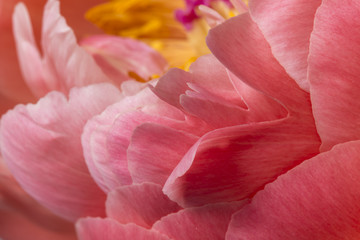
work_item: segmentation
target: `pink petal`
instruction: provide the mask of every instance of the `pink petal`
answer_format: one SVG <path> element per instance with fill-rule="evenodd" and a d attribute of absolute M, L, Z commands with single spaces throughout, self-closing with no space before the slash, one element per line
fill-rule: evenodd
<path fill-rule="evenodd" d="M 167 196 L 163 194 L 161 186 L 153 183 L 145 183 L 140 185 L 133 185 L 121 187 L 109 193 L 106 204 L 106 208 L 107 216 L 112 218 L 123 224 L 133 223 L 146 228 L 150 228 L 158 220 L 162 217 L 174 212 L 176 212 L 181 209 L 177 204 L 169 200 Z"/>
<path fill-rule="evenodd" d="M 308 95 L 298 87 L 298 86 L 286 73 L 283 68 L 273 56 L 269 45 L 264 38 L 258 27 L 251 19 L 248 13 L 232 18 L 220 25 L 210 30 L 207 40 L 210 49 L 217 58 L 231 71 L 240 79 L 251 86 L 269 96 L 277 100 L 291 111 L 303 111 L 305 101 L 309 102 Z"/>
<path fill-rule="evenodd" d="M 319 134 L 323 143 L 322 150 L 327 150 L 338 143 L 359 139 L 358 123 L 360 120 L 358 113 L 360 110 L 360 103 L 356 100 L 360 93 L 360 88 L 358 84 L 359 69 L 360 47 L 359 41 L 360 33 L 354 30 L 360 28 L 360 17 L 358 13 L 360 6 L 357 1 L 349 1 L 342 3 L 330 0 L 324 2 L 317 12 L 315 19 L 314 30 L 311 37 L 309 64 L 309 79 L 311 86 L 311 95 L 314 114 Z"/>
<path fill-rule="evenodd" d="M 180 129 L 186 127 L 187 123 L 182 112 L 159 99 L 149 88 L 147 88 L 132 96 L 127 96 L 117 103 L 107 109 L 100 115 L 92 119 L 86 124 L 82 138 L 82 143 L 85 151 L 85 158 L 91 173 L 95 180 L 104 191 L 108 192 L 122 185 L 131 184 L 132 180 L 128 168 L 127 150 L 129 146 L 131 137 L 135 128 L 139 125 L 145 122 L 155 122 L 161 124 L 169 125 Z"/>
<path fill-rule="evenodd" d="M 79 240 L 112 240 L 116 239 L 147 240 L 169 240 L 171 239 L 153 230 L 149 230 L 141 227 L 134 224 L 129 224 L 123 225 L 110 218 L 106 219 L 94 218 L 86 218 L 78 221 L 77 226 L 77 231 Z"/>
<path fill-rule="evenodd" d="M 68 101 L 62 93 L 54 92 L 50 93 L 35 105 L 30 104 L 26 106 L 20 105 L 3 116 L 1 123 L 0 147 L 5 161 L 21 186 L 37 200 L 60 216 L 70 220 L 74 220 L 82 216 L 92 215 L 96 216 L 103 215 L 104 211 L 103 207 L 105 196 L 92 180 L 84 161 L 80 138 L 83 127 L 88 119 L 104 110 L 106 106 L 115 102 L 119 99 L 119 91 L 114 87 L 108 84 L 101 84 L 72 90 Z"/>
<path fill-rule="evenodd" d="M 135 129 L 131 138 L 131 142 L 127 150 L 128 166 L 134 183 L 151 182 L 163 185 L 173 170 L 185 154 L 198 139 L 198 137 L 180 130 L 157 124 L 145 123 Z"/>
<path fill-rule="evenodd" d="M 204 239 L 219 240 L 223 240 L 229 224 L 232 214 L 243 207 L 243 205 L 248 201 L 241 201 L 243 202 L 221 203 L 195 208 L 188 208 L 164 217 L 153 225 L 153 230 L 154 229 L 168 236 L 173 239 L 180 240 L 200 240 Z"/>
<path fill-rule="evenodd" d="M 323 153 L 307 161 L 280 177 L 273 183 L 268 185 L 254 197 L 251 204 L 246 206 L 234 215 L 230 224 L 226 239 L 231 240 L 239 239 L 274 240 L 290 239 L 294 240 L 323 239 L 331 240 L 344 239 L 360 239 L 359 217 L 360 207 L 359 201 L 360 195 L 360 171 L 360 142 L 356 141 L 335 146 L 331 151 Z"/>
<path fill-rule="evenodd" d="M 18 54 L 20 60 L 22 73 L 29 86 L 36 96 L 40 97 L 52 90 L 57 90 L 66 93 L 74 86 L 84 86 L 93 83 L 110 81 L 97 65 L 92 57 L 83 49 L 77 45 L 75 36 L 73 32 L 67 25 L 65 19 L 59 14 L 59 2 L 55 0 L 49 0 L 45 7 L 44 13 L 42 34 L 43 58 L 41 59 L 39 51 L 33 39 L 33 35 L 30 22 L 26 8 L 22 5 L 18 5 L 13 16 L 14 22 L 14 31 Z"/>
<path fill-rule="evenodd" d="M 156 51 L 145 44 L 139 41 L 131 39 L 105 35 L 95 35 L 82 40 L 81 45 L 83 47 L 91 53 L 97 63 L 107 75 L 115 81 L 132 79 L 134 74 L 142 79 L 146 81 L 151 79 L 153 75 L 162 75 L 162 74 L 167 66 L 167 61 Z"/>
<path fill-rule="evenodd" d="M 43 71 L 42 60 L 36 44 L 32 28 L 28 11 L 23 3 L 19 3 L 16 7 L 13 17 L 13 25 L 18 57 L 23 75 L 28 85 L 31 89 L 35 96 L 42 96 L 46 94 L 49 90 L 44 80 L 44 75 Z"/>
<path fill-rule="evenodd" d="M 313 25 L 315 12 L 321 3 L 321 0 L 310 1 L 306 0 L 275 1 L 267 0 L 254 0 L 249 2 L 251 16 L 258 25 L 271 47 L 271 50 L 275 57 L 285 69 L 288 74 L 298 83 L 300 87 L 306 91 L 309 91 L 309 83 L 307 79 L 307 60 L 309 52 L 309 43 L 310 35 L 313 29 Z"/>
<path fill-rule="evenodd" d="M 290 117 L 274 121 L 247 124 L 214 130 L 200 138 L 183 158 L 167 180 L 163 190 L 166 195 L 183 207 L 205 205 L 203 204 L 229 201 L 235 201 L 250 197 L 259 190 L 267 183 L 273 181 L 276 177 L 300 163 L 304 160 L 318 153 L 319 142 L 310 117 L 303 116 L 303 118 Z"/>

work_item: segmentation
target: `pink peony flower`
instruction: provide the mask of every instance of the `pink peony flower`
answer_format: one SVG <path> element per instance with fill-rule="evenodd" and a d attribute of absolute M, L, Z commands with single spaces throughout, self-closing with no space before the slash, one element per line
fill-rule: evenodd
<path fill-rule="evenodd" d="M 102 65 L 91 60 L 78 62 L 80 58 L 73 58 L 73 66 L 79 66 L 79 73 L 65 65 L 61 54 L 51 55 L 58 74 L 63 74 L 55 82 L 65 86 L 45 95 L 36 104 L 20 105 L 3 116 L 0 125 L 0 148 L 5 161 L 21 187 L 43 205 L 58 215 L 75 223 L 79 239 L 228 239 L 356 239 L 360 237 L 359 218 L 359 158 L 360 146 L 357 130 L 359 106 L 354 100 L 358 93 L 358 51 L 360 4 L 356 1 L 325 0 L 321 1 L 291 0 L 287 1 L 253 0 L 249 2 L 249 12 L 225 21 L 210 31 L 207 42 L 213 54 L 201 57 L 193 64 L 188 72 L 173 68 L 158 80 L 145 84 L 123 81 L 118 89 Z M 91 80 L 96 70 L 88 66 L 97 66 L 104 74 L 105 84 L 96 80 L 77 85 L 78 75 Z M 47 74 L 48 64 L 40 65 L 32 74 Z M 49 1 L 47 10 L 53 10 L 57 2 Z M 50 22 L 58 15 L 45 15 L 45 20 Z M 49 74 L 39 82 L 44 83 L 54 75 Z M 19 33 L 27 33 L 19 23 Z M 67 51 L 77 56 L 77 48 Z M 15 15 L 21 21 L 24 15 Z M 107 46 L 113 47 L 110 38 Z M 20 6 L 17 11 L 23 13 Z"/>

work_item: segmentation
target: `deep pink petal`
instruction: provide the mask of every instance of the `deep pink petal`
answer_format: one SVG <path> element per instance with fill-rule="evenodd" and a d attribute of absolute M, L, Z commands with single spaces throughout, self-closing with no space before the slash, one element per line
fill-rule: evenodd
<path fill-rule="evenodd" d="M 315 0 L 311 1 L 305 0 L 274 1 L 268 0 L 254 0 L 249 2 L 251 16 L 258 25 L 271 47 L 271 50 L 275 57 L 285 69 L 288 74 L 297 82 L 302 89 L 309 91 L 309 83 L 307 77 L 307 60 L 309 52 L 309 45 L 310 35 L 313 29 L 313 25 L 315 12 L 321 3 L 321 0 Z"/>
<path fill-rule="evenodd" d="M 84 160 L 80 138 L 84 125 L 88 119 L 104 110 L 106 106 L 118 100 L 120 93 L 116 88 L 109 84 L 101 84 L 77 89 L 72 89 L 68 101 L 62 93 L 52 92 L 42 99 L 35 105 L 30 104 L 26 106 L 20 105 L 3 116 L 1 123 L 0 147 L 5 161 L 21 186 L 37 200 L 60 216 L 70 220 L 74 220 L 82 216 L 95 215 L 93 216 L 103 215 L 105 196 L 92 180 Z"/>
<path fill-rule="evenodd" d="M 136 128 L 133 133 L 130 144 L 127 151 L 128 166 L 134 183 L 151 182 L 163 185 L 173 170 L 185 154 L 198 139 L 199 138 L 189 133 L 162 125 L 151 123 L 144 123 Z"/>
<path fill-rule="evenodd" d="M 203 205 L 209 203 L 240 200 L 252 196 L 267 183 L 273 181 L 276 177 L 300 163 L 304 160 L 318 153 L 319 141 L 313 126 L 311 116 L 304 117 L 300 120 L 295 117 L 290 117 L 280 120 L 229 127 L 215 130 L 206 134 L 191 148 L 171 174 L 164 187 L 164 192 L 174 201 L 183 207 Z"/>
<path fill-rule="evenodd" d="M 134 224 L 129 224 L 123 225 L 112 219 L 108 218 L 109 219 L 91 218 L 86 218 L 78 221 L 77 226 L 77 233 L 80 240 L 113 240 L 118 239 L 145 240 L 172 240 L 159 232 L 143 228 Z"/>
<path fill-rule="evenodd" d="M 142 42 L 133 39 L 104 35 L 95 35 L 87 38 L 81 41 L 80 45 L 90 52 L 98 64 L 107 75 L 115 81 L 126 80 L 133 78 L 141 78 L 137 80 L 149 81 L 154 75 L 162 75 L 167 66 L 167 61 L 163 58 L 161 54 Z"/>
<path fill-rule="evenodd" d="M 123 224 L 133 223 L 146 228 L 150 228 L 158 220 L 162 217 L 175 212 L 181 209 L 176 203 L 171 201 L 167 196 L 163 194 L 161 186 L 153 183 L 142 183 L 144 184 L 126 186 L 118 188 L 109 193 L 106 204 L 106 208 L 107 216 L 114 219 Z"/>
<path fill-rule="evenodd" d="M 308 95 L 300 89 L 294 80 L 288 76 L 283 68 L 273 56 L 269 45 L 264 38 L 257 25 L 251 19 L 248 13 L 232 18 L 220 25 L 210 30 L 207 40 L 208 46 L 215 56 L 231 71 L 240 79 L 254 88 L 279 101 L 287 108 L 291 111 L 303 111 L 304 106 L 303 102 L 308 100 Z"/>
<path fill-rule="evenodd" d="M 229 224 L 232 214 L 243 207 L 243 205 L 248 201 L 244 201 L 240 202 L 223 203 L 208 205 L 196 208 L 188 208 L 169 215 L 163 218 L 154 224 L 153 229 L 154 229 L 168 236 L 173 239 L 180 240 L 203 240 L 207 239 L 216 240 L 223 240 Z"/>
<path fill-rule="evenodd" d="M 49 0 L 45 6 L 42 31 L 42 46 L 43 58 L 41 58 L 32 34 L 31 25 L 27 16 L 27 11 L 24 5 L 18 5 L 14 14 L 14 31 L 18 54 L 20 60 L 22 73 L 27 83 L 35 95 L 40 97 L 52 90 L 57 90 L 66 93 L 74 86 L 84 86 L 93 83 L 110 81 L 105 75 L 95 62 L 91 55 L 77 45 L 75 35 L 59 12 L 59 2 L 55 0 Z"/>
<path fill-rule="evenodd" d="M 347 3 L 329 0 L 324 2 L 316 14 L 314 28 L 311 38 L 309 62 L 309 79 L 311 86 L 311 95 L 314 114 L 319 134 L 323 143 L 322 150 L 327 150 L 338 143 L 359 139 L 359 134 L 358 125 L 360 118 L 358 114 L 360 110 L 360 103 L 356 100 L 360 93 L 360 87 L 358 83 L 360 54 L 360 44 L 358 40 L 360 37 L 360 32 L 355 30 L 360 28 L 360 4 L 356 1 L 345 1 Z"/>
<path fill-rule="evenodd" d="M 251 204 L 246 206 L 232 217 L 226 240 L 244 239 L 249 240 L 286 240 L 290 239 L 295 240 L 322 239 L 332 240 L 347 239 L 359 239 L 360 235 L 359 221 L 360 203 L 359 205 L 360 190 L 360 142 L 356 141 L 335 146 L 331 151 L 323 153 L 307 161 L 280 177 L 274 182 L 268 185 L 254 197 Z"/>

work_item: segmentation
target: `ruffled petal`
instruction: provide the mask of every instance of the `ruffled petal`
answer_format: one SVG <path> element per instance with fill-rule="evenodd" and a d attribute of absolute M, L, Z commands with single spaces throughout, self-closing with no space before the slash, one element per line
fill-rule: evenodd
<path fill-rule="evenodd" d="M 170 200 L 167 196 L 163 194 L 161 186 L 153 183 L 142 183 L 144 184 L 126 186 L 118 188 L 109 193 L 106 204 L 106 208 L 107 216 L 114 219 L 123 224 L 133 223 L 146 228 L 150 228 L 158 220 L 164 216 L 176 212 L 181 209 L 178 205 Z"/>
<path fill-rule="evenodd" d="M 74 220 L 80 217 L 89 215 L 98 216 L 104 214 L 104 207 L 105 195 L 94 183 L 89 173 L 83 157 L 80 138 L 84 125 L 88 119 L 104 110 L 106 106 L 118 101 L 120 93 L 116 88 L 109 84 L 101 84 L 77 89 L 72 89 L 68 101 L 62 93 L 52 92 L 42 99 L 35 105 L 20 105 L 3 116 L 1 123 L 0 147 L 5 161 L 21 186 L 37 200 L 57 214 L 69 220 Z"/>
<path fill-rule="evenodd" d="M 137 126 L 145 122 L 153 122 L 173 127 L 180 130 L 187 126 L 183 113 L 177 109 L 159 99 L 149 88 L 145 88 L 137 94 L 123 98 L 122 100 L 106 109 L 102 114 L 92 119 L 86 124 L 82 138 L 82 144 L 84 149 L 85 157 L 87 163 L 90 171 L 95 180 L 105 192 L 109 192 L 117 187 L 133 183 L 128 167 L 128 162 L 127 152 L 133 132 Z"/>
<path fill-rule="evenodd" d="M 243 205 L 248 201 L 244 201 L 240 202 L 223 203 L 208 205 L 196 208 L 188 208 L 164 217 L 153 225 L 153 230 L 154 229 L 168 236 L 172 239 L 181 240 L 197 240 L 201 239 L 222 240 L 224 239 L 232 214 L 243 207 Z"/>
<path fill-rule="evenodd" d="M 219 129 L 206 134 L 198 140 L 181 161 L 168 178 L 163 190 L 171 199 L 183 207 L 198 206 L 210 203 L 239 200 L 250 197 L 263 187 L 267 183 L 273 181 L 276 177 L 317 153 L 319 145 L 318 137 L 314 135 L 312 127 L 307 124 L 290 117 L 281 120 L 243 125 Z"/>
<path fill-rule="evenodd" d="M 307 68 L 308 64 L 307 60 L 309 52 L 309 45 L 310 35 L 313 29 L 314 16 L 317 9 L 321 5 L 321 0 L 315 0 L 311 1 L 305 0 L 276 1 L 266 0 L 254 0 L 249 2 L 251 16 L 258 25 L 271 47 L 271 50 L 275 57 L 285 69 L 288 74 L 295 80 L 302 89 L 309 92 L 309 83 L 307 77 Z"/>
<path fill-rule="evenodd" d="M 359 67 L 360 55 L 360 32 L 355 30 L 360 28 L 360 4 L 356 1 L 347 1 L 346 3 L 329 0 L 324 2 L 316 13 L 314 28 L 311 38 L 309 61 L 309 79 L 311 86 L 311 96 L 314 114 L 318 131 L 322 141 L 322 150 L 327 151 L 333 146 L 338 143 L 359 139 L 360 134 L 358 126 L 360 119 L 360 104 L 357 100 L 360 93 L 360 87 L 358 83 L 360 71 Z"/>
<path fill-rule="evenodd" d="M 109 219 L 92 218 L 80 219 L 76 225 L 79 240 L 112 240 L 116 239 L 147 240 L 172 240 L 156 231 L 143 228 L 134 224 L 129 224 L 123 225 L 112 219 L 108 218 Z"/>
<path fill-rule="evenodd" d="M 360 194 L 360 142 L 356 141 L 335 146 L 332 150 L 321 154 L 303 163 L 279 178 L 274 182 L 266 186 L 264 190 L 255 195 L 251 203 L 234 215 L 231 221 L 226 240 L 244 239 L 251 240 L 286 240 L 290 239 L 295 240 L 322 239 L 332 240 L 347 239 L 360 239 L 359 220 L 360 206 L 359 202 Z"/>

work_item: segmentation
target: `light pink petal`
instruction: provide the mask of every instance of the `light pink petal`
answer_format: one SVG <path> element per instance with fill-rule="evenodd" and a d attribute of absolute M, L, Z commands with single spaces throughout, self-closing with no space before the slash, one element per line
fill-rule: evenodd
<path fill-rule="evenodd" d="M 107 75 L 115 81 L 126 80 L 133 78 L 146 81 L 150 80 L 155 75 L 162 75 L 167 66 L 167 61 L 163 58 L 161 54 L 142 42 L 133 39 L 104 35 L 97 35 L 86 38 L 80 42 L 81 46 L 85 48 L 93 56 L 97 63 Z"/>
<path fill-rule="evenodd" d="M 27 11 L 24 5 L 18 5 L 13 17 L 14 21 L 14 31 L 18 54 L 20 60 L 22 73 L 28 85 L 36 96 L 40 97 L 52 90 L 57 90 L 66 93 L 74 86 L 84 86 L 93 83 L 110 81 L 97 65 L 91 55 L 77 45 L 75 36 L 72 30 L 67 25 L 65 19 L 59 14 L 59 2 L 55 0 L 49 0 L 45 7 L 43 20 L 42 37 L 42 49 L 43 55 L 42 59 L 35 43 L 29 19 L 27 16 Z"/>
<path fill-rule="evenodd" d="M 123 225 L 112 219 L 108 218 L 109 219 L 91 218 L 86 218 L 78 221 L 77 225 L 77 232 L 79 240 L 113 240 L 118 239 L 145 240 L 171 240 L 171 239 L 160 233 L 156 231 L 143 228 L 134 224 L 129 224 Z"/>
<path fill-rule="evenodd" d="M 151 182 L 163 185 L 173 170 L 185 154 L 198 139 L 199 138 L 191 134 L 162 125 L 150 123 L 144 123 L 136 128 L 133 133 L 130 144 L 127 151 L 128 166 L 134 183 Z"/>
<path fill-rule="evenodd" d="M 360 235 L 359 221 L 360 203 L 359 205 L 360 190 L 360 143 L 356 141 L 335 146 L 331 151 L 323 153 L 307 161 L 280 177 L 273 183 L 268 185 L 254 197 L 251 204 L 246 206 L 232 217 L 226 240 L 244 239 L 251 240 L 286 240 L 290 239 L 295 240 L 322 239 L 330 240 L 351 239 L 359 239 Z"/>
<path fill-rule="evenodd" d="M 232 18 L 220 25 L 210 30 L 207 40 L 208 46 L 215 56 L 231 71 L 240 79 L 251 86 L 282 103 L 290 111 L 303 111 L 304 107 L 304 101 L 309 102 L 309 96 L 305 92 L 301 90 L 293 79 L 288 76 L 283 68 L 273 56 L 269 45 L 257 26 L 251 19 L 248 13 Z"/>
<path fill-rule="evenodd" d="M 229 103 L 231 103 L 243 108 L 245 109 L 248 107 L 244 101 L 243 96 L 238 93 L 231 80 L 229 77 L 227 69 L 211 54 L 208 55 L 201 56 L 191 65 L 189 70 L 191 74 L 192 78 L 184 78 L 181 80 L 191 83 L 195 84 L 203 89 L 208 93 L 217 97 L 225 100 Z M 173 81 L 170 78 L 169 81 Z"/>
<path fill-rule="evenodd" d="M 18 102 L 26 102 L 33 101 L 34 97 L 26 85 L 22 78 L 16 53 L 12 27 L 12 14 L 14 10 L 14 5 L 19 1 L 13 0 L 0 0 L 0 30 L 1 34 L 0 41 L 0 89 L 0 95 L 2 99 L 0 101 L 1 108 L 5 108 L 3 101 L 12 102 L 12 104 L 7 106 L 5 110 L 12 108 Z M 33 0 L 31 10 L 34 15 L 41 14 L 41 2 L 44 0 Z M 34 20 L 38 23 L 40 23 L 40 17 Z"/>
<path fill-rule="evenodd" d="M 171 199 L 184 207 L 205 205 L 203 204 L 239 200 L 250 197 L 263 187 L 267 183 L 273 181 L 276 177 L 310 157 L 318 153 L 319 141 L 312 124 L 312 118 L 303 116 L 301 120 L 291 117 L 280 120 L 229 127 L 215 130 L 206 134 L 191 148 L 171 174 L 166 183 L 163 190 Z"/>
<path fill-rule="evenodd" d="M 197 7 L 198 10 L 197 14 L 198 13 L 202 18 L 206 20 L 207 24 L 211 27 L 214 27 L 220 24 L 225 21 L 224 17 L 219 13 L 215 10 L 209 7 L 204 5 L 201 5 Z"/>
<path fill-rule="evenodd" d="M 170 200 L 167 196 L 163 194 L 161 186 L 153 183 L 142 183 L 144 184 L 126 186 L 118 188 L 109 193 L 106 204 L 106 208 L 107 216 L 114 219 L 123 224 L 133 223 L 146 228 L 150 228 L 158 220 L 162 217 L 175 212 L 181 209 L 178 205 Z"/>
<path fill-rule="evenodd" d="M 123 98 L 122 100 L 106 109 L 102 114 L 92 119 L 86 124 L 82 138 L 82 143 L 84 150 L 85 158 L 90 171 L 95 180 L 104 191 L 108 192 L 117 187 L 124 185 L 131 184 L 132 180 L 128 168 L 127 150 L 134 130 L 137 126 L 145 122 L 156 122 L 173 126 L 179 128 L 187 125 L 182 112 L 159 99 L 149 88 L 145 88 L 137 94 Z"/>
<path fill-rule="evenodd" d="M 13 17 L 13 25 L 18 57 L 20 64 L 23 76 L 24 76 L 28 86 L 30 87 L 33 92 L 35 96 L 42 96 L 46 94 L 49 90 L 44 79 L 44 75 L 42 61 L 39 51 L 36 44 L 30 20 L 29 14 L 24 4 L 21 3 L 16 6 L 15 11 Z"/>
<path fill-rule="evenodd" d="M 3 116 L 1 123 L 0 147 L 5 161 L 21 186 L 37 200 L 60 216 L 70 220 L 74 220 L 82 216 L 95 215 L 93 216 L 103 215 L 105 196 L 93 181 L 89 173 L 83 157 L 80 137 L 86 121 L 94 115 L 99 114 L 108 105 L 118 101 L 120 93 L 116 88 L 109 84 L 101 84 L 72 90 L 68 101 L 62 93 L 52 92 L 42 99 L 35 105 L 20 105 Z"/>
<path fill-rule="evenodd" d="M 267 0 L 251 0 L 249 4 L 251 16 L 258 25 L 271 47 L 271 50 L 275 57 L 285 69 L 288 74 L 297 82 L 300 87 L 308 92 L 310 87 L 307 77 L 307 60 L 309 52 L 309 43 L 310 35 L 313 29 L 314 16 L 317 9 L 321 5 L 321 0 L 312 0 L 314 1 L 302 0 L 274 1 Z"/>
<path fill-rule="evenodd" d="M 154 224 L 153 229 L 154 229 L 168 236 L 173 239 L 180 240 L 204 240 L 208 239 L 215 240 L 223 240 L 229 224 L 232 214 L 242 208 L 248 201 L 239 202 L 223 203 L 206 205 L 206 206 L 194 208 L 188 208 L 166 216 Z"/>
<path fill-rule="evenodd" d="M 360 93 L 360 87 L 358 83 L 358 77 L 360 73 L 359 64 L 360 54 L 360 44 L 358 40 L 360 37 L 360 33 L 354 30 L 360 28 L 360 17 L 358 13 L 360 6 L 358 2 L 354 1 L 348 1 L 345 3 L 329 0 L 324 2 L 316 14 L 314 28 L 311 38 L 309 62 L 309 79 L 311 86 L 311 96 L 313 105 L 313 109 L 318 131 L 322 141 L 322 150 L 327 150 L 338 143 L 359 139 L 359 132 L 358 124 L 360 120 L 359 112 L 360 110 L 360 103 L 356 100 Z"/>

